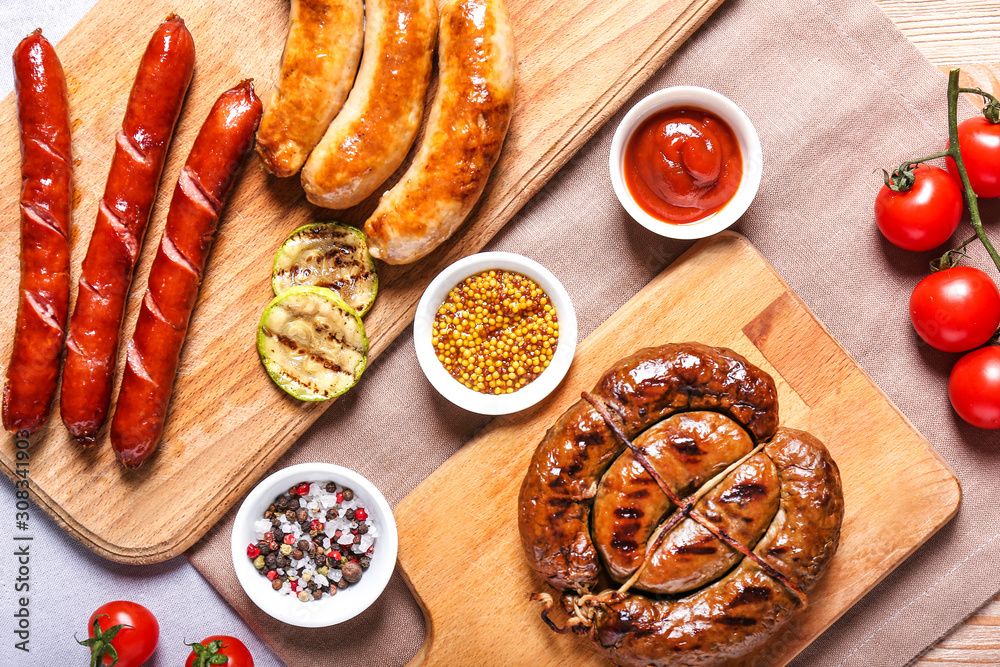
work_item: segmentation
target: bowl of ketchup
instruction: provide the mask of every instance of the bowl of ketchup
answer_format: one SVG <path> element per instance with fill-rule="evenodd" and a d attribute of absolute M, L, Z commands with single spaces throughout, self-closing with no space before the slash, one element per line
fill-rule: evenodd
<path fill-rule="evenodd" d="M 759 138 L 749 118 L 734 102 L 717 92 L 694 86 L 677 86 L 655 92 L 638 102 L 623 118 L 613 138 L 609 161 L 611 178 L 615 193 L 630 216 L 649 230 L 666 237 L 688 239 L 707 237 L 728 228 L 745 213 L 757 192 L 762 174 L 762 153 Z"/>

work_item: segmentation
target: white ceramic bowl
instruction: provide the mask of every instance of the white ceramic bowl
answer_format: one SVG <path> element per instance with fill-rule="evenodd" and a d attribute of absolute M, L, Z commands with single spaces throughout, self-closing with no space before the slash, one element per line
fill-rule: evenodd
<path fill-rule="evenodd" d="M 676 86 L 657 91 L 639 101 L 623 118 L 614 135 L 610 151 L 609 162 L 610 175 L 615 193 L 629 215 L 647 229 L 662 236 L 679 239 L 693 239 L 706 237 L 724 230 L 736 222 L 745 212 L 754 198 L 760 185 L 763 164 L 761 144 L 757 133 L 749 118 L 734 102 L 717 92 L 696 86 Z M 673 224 L 661 221 L 643 210 L 629 192 L 624 180 L 624 152 L 629 139 L 643 121 L 661 110 L 682 106 L 698 108 L 715 114 L 725 121 L 733 131 L 738 141 L 743 161 L 743 173 L 737 192 L 725 206 L 713 214 L 695 222 L 683 224 Z"/>
<path fill-rule="evenodd" d="M 427 378 L 440 394 L 455 405 L 479 414 L 498 415 L 516 412 L 536 404 L 555 389 L 568 371 L 575 353 L 577 338 L 577 326 L 574 308 L 564 287 L 550 271 L 538 263 L 521 255 L 505 252 L 485 252 L 466 257 L 445 268 L 427 287 L 418 305 L 414 321 L 414 343 L 419 364 Z M 510 394 L 492 395 L 480 393 L 466 387 L 451 376 L 437 358 L 432 343 L 432 325 L 436 312 L 452 288 L 466 278 L 490 269 L 500 269 L 517 272 L 534 280 L 548 295 L 557 315 L 559 326 L 559 341 L 550 364 L 536 379 L 519 390 Z"/>
<path fill-rule="evenodd" d="M 327 627 L 343 622 L 360 614 L 376 600 L 385 588 L 395 567 L 398 548 L 398 535 L 391 509 L 384 497 L 372 483 L 358 473 L 338 465 L 317 462 L 297 464 L 277 471 L 259 483 L 244 500 L 235 519 L 231 541 L 232 560 L 238 580 L 252 601 L 262 610 L 277 620 L 299 627 Z M 322 599 L 303 602 L 292 596 L 280 594 L 272 589 L 270 580 L 259 574 L 246 554 L 247 545 L 257 542 L 253 526 L 276 497 L 294 485 L 303 482 L 324 482 L 333 481 L 352 490 L 376 524 L 378 530 L 370 565 L 359 582 Z"/>

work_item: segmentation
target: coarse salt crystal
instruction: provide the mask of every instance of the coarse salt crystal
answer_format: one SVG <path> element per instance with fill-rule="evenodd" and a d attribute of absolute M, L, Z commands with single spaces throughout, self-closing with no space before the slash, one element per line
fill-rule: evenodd
<path fill-rule="evenodd" d="M 339 569 L 332 569 L 329 573 L 329 578 L 333 583 L 339 582 L 342 577 L 343 572 Z"/>
<path fill-rule="evenodd" d="M 307 507 L 308 503 L 306 499 L 301 497 L 299 499 L 299 505 L 302 509 L 303 508 Z"/>
<path fill-rule="evenodd" d="M 348 532 L 346 532 L 337 540 L 338 544 L 344 545 L 352 543 L 354 538 L 354 535 Z"/>
<path fill-rule="evenodd" d="M 366 534 L 361 536 L 361 540 L 359 545 L 362 551 L 365 551 L 372 546 L 374 542 L 374 538 L 370 534 Z"/>
<path fill-rule="evenodd" d="M 324 538 L 322 542 L 322 544 L 323 548 L 328 549 L 330 546 L 331 542 L 329 538 Z"/>
<path fill-rule="evenodd" d="M 309 487 L 309 495 L 314 496 L 320 496 L 323 490 L 320 484 L 316 482 L 312 482 Z"/>
<path fill-rule="evenodd" d="M 320 574 L 316 574 L 313 578 L 314 582 L 321 587 L 328 586 L 330 582 L 329 581 L 326 576 Z"/>
<path fill-rule="evenodd" d="M 256 537 L 258 540 L 263 539 L 265 533 L 270 531 L 271 527 L 271 522 L 267 519 L 262 519 L 254 522 L 254 528 Z"/>

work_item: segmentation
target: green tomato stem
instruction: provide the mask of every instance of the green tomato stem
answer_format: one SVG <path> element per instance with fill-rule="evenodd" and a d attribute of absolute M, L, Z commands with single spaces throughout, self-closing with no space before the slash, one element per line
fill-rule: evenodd
<path fill-rule="evenodd" d="M 949 146 L 944 155 L 953 159 L 956 165 L 970 210 L 971 222 L 977 236 L 983 244 L 997 268 L 1000 272 L 1000 256 L 984 231 L 977 203 L 978 199 L 971 186 L 961 153 L 958 135 L 957 106 L 958 97 L 960 92 L 959 80 L 960 68 L 955 68 L 950 71 L 948 87 L 948 112 Z"/>

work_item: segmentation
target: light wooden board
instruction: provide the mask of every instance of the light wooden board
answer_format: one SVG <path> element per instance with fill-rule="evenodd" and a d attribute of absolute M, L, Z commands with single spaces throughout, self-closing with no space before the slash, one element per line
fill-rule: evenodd
<path fill-rule="evenodd" d="M 828 446 L 841 470 L 845 497 L 845 515 L 840 548 L 826 576 L 809 595 L 810 604 L 768 645 L 741 665 L 781 665 L 791 659 L 954 515 L 961 499 L 960 486 L 945 463 L 862 371 L 744 237 L 727 233 L 697 244 L 649 284 L 579 346 L 570 373 L 554 394 L 536 408 L 496 420 L 412 492 L 395 510 L 400 535 L 399 566 L 426 616 L 427 638 L 411 665 L 503 664 L 516 665 L 585 665 L 605 663 L 585 638 L 553 634 L 540 620 L 538 605 L 527 600 L 530 592 L 552 590 L 531 572 L 523 557 L 517 530 L 517 494 L 532 453 L 548 426 L 618 359 L 641 347 L 688 340 L 730 347 L 770 373 L 777 382 L 782 425 L 809 430 Z"/>
<path fill-rule="evenodd" d="M 283 181 L 266 176 L 255 157 L 242 177 L 225 212 L 188 337 L 160 451 L 138 471 L 125 472 L 116 464 L 105 435 L 93 451 L 83 452 L 70 442 L 55 409 L 47 427 L 31 440 L 31 480 L 35 501 L 73 536 L 101 555 L 123 562 L 153 563 L 177 555 L 201 537 L 323 411 L 328 404 L 304 404 L 286 396 L 262 371 L 253 343 L 257 321 L 270 296 L 269 274 L 274 251 L 294 227 L 332 214 L 306 204 L 297 177 Z M 408 325 L 423 287 L 446 265 L 481 248 L 722 0 L 510 0 L 519 64 L 515 114 L 504 150 L 479 209 L 458 235 L 429 258 L 409 267 L 380 267 L 381 287 L 378 302 L 366 319 L 374 358 Z M 288 0 L 144 0 L 126 3 L 101 0 L 57 47 L 68 77 L 77 164 L 72 260 L 74 286 L 89 239 L 135 68 L 154 27 L 171 11 L 182 16 L 193 34 L 198 54 L 194 80 L 169 156 L 143 255 L 139 261 L 124 330 L 131 331 L 175 180 L 200 125 L 217 95 L 246 77 L 254 77 L 261 97 L 267 101 L 284 41 L 288 14 Z M 18 139 L 13 94 L 0 105 L 0 279 L 0 320 L 10 327 L 0 340 L 0 358 L 9 358 L 18 278 Z M 14 474 L 14 438 L 6 435 L 0 447 L 0 466 L 9 477 Z M 371 201 L 337 217 L 358 225 L 375 204 Z"/>

